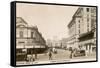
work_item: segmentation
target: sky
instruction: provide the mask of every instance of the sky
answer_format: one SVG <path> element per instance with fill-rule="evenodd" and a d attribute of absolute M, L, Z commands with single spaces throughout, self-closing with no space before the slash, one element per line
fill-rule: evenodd
<path fill-rule="evenodd" d="M 73 15 L 76 11 L 78 8 L 77 6 L 66 6 L 52 5 L 36 4 L 29 4 L 21 3 L 17 3 L 16 10 L 16 15 L 17 17 L 21 17 L 30 25 L 37 26 L 39 31 L 40 32 L 41 32 L 43 37 L 44 37 L 45 40 L 50 39 L 52 39 L 56 37 L 58 39 L 66 38 L 69 37 L 68 32 L 68 28 L 67 26 L 71 20 Z"/>

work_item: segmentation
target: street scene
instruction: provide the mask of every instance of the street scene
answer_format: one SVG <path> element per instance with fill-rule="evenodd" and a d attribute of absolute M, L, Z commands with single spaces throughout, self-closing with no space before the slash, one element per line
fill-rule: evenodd
<path fill-rule="evenodd" d="M 23 65 L 42 64 L 55 63 L 74 62 L 91 61 L 95 61 L 97 60 L 96 55 L 97 48 L 96 45 L 97 45 L 96 40 L 97 42 L 96 33 L 97 33 L 96 30 L 96 7 L 91 6 L 91 7 L 72 6 L 66 6 L 50 5 L 32 4 L 34 5 L 27 4 L 27 5 L 23 3 L 24 4 L 17 3 L 16 11 L 17 15 L 16 20 L 16 64 L 19 65 Z"/>
<path fill-rule="evenodd" d="M 79 57 L 81 56 L 76 57 L 72 56 L 74 57 L 70 58 L 70 52 L 66 50 L 59 50 L 58 48 L 58 53 L 57 54 L 53 53 L 52 54 L 52 59 L 49 59 L 49 55 L 47 53 L 45 54 L 38 54 L 37 59 L 36 58 L 33 62 L 33 60 L 29 62 L 24 61 L 20 61 L 16 63 L 19 65 L 23 65 L 22 64 L 24 65 L 28 64 L 26 65 L 35 64 L 43 64 L 46 63 L 44 64 L 51 63 L 56 63 L 69 62 L 77 62 L 84 61 L 88 61 L 92 60 L 92 61 L 96 60 L 96 54 L 95 53 L 89 54 L 88 52 L 88 56 L 83 56 Z M 34 56 L 34 55 L 33 54 L 33 56 Z"/>

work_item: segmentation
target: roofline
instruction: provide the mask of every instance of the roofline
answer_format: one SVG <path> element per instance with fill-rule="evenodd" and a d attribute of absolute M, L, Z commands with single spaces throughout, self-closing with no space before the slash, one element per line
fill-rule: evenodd
<path fill-rule="evenodd" d="M 78 12 L 83 8 L 79 7 L 76 11 L 72 17 L 73 19 L 75 17 Z"/>
<path fill-rule="evenodd" d="M 76 11 L 72 17 L 72 18 L 68 25 L 68 29 L 70 26 L 71 23 L 72 25 L 72 21 L 73 21 L 75 16 L 77 13 L 78 12 L 79 12 L 81 8 L 79 7 Z"/>
<path fill-rule="evenodd" d="M 71 27 L 69 26 L 73 23 L 74 19 L 72 19 L 68 25 L 67 25 L 69 29 Z"/>
<path fill-rule="evenodd" d="M 19 18 L 23 21 L 24 21 L 25 24 L 29 24 L 21 17 L 17 17 L 15 18 Z"/>

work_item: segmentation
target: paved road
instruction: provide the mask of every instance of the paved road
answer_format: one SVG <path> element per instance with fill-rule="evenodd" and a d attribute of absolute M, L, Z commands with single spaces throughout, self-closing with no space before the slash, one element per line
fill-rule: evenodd
<path fill-rule="evenodd" d="M 58 60 L 69 59 L 70 53 L 69 51 L 65 50 L 57 49 L 57 54 L 53 53 L 52 54 L 52 60 Z M 35 60 L 38 60 L 42 61 L 49 60 L 49 56 L 48 53 L 46 54 L 40 54 L 38 55 L 38 59 Z"/>
<path fill-rule="evenodd" d="M 52 53 L 52 58 L 53 60 L 57 60 L 70 59 L 70 51 L 66 50 L 58 49 L 57 52 L 57 54 Z M 74 59 L 78 58 L 79 59 L 91 58 L 95 58 L 96 57 L 95 53 L 90 54 L 89 52 L 87 55 L 87 56 L 74 57 L 72 58 Z M 49 58 L 48 53 L 46 54 L 40 54 L 38 55 L 38 59 L 36 60 L 41 60 L 41 61 L 45 60 L 49 60 Z"/>
<path fill-rule="evenodd" d="M 39 62 L 46 63 L 50 61 L 56 60 L 59 61 L 66 60 L 70 60 L 70 62 L 74 60 L 76 61 L 77 60 L 86 60 L 91 59 L 89 60 L 94 59 L 96 58 L 95 53 L 91 54 L 88 54 L 88 56 L 74 57 L 71 59 L 69 58 L 70 54 L 70 51 L 61 49 L 57 49 L 57 54 L 52 53 L 52 60 L 49 60 L 49 56 L 48 53 L 44 54 L 39 54 L 38 53 L 37 58 L 34 62 Z M 20 64 L 20 62 L 17 62 L 17 64 Z M 26 61 L 22 62 L 23 63 Z M 45 61 L 47 62 L 44 62 Z"/>

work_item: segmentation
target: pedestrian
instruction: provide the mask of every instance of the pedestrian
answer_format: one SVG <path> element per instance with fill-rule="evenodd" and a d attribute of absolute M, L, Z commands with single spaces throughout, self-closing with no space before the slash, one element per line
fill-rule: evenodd
<path fill-rule="evenodd" d="M 74 57 L 73 56 L 73 50 L 71 50 L 70 54 L 70 58 Z"/>
<path fill-rule="evenodd" d="M 37 59 L 37 51 L 35 51 L 35 59 Z"/>
<path fill-rule="evenodd" d="M 35 59 L 37 59 L 37 54 L 35 52 Z"/>
<path fill-rule="evenodd" d="M 52 60 L 52 52 L 50 50 L 49 55 L 49 60 Z"/>
<path fill-rule="evenodd" d="M 29 62 L 29 56 L 27 55 L 26 63 L 27 62 Z"/>
<path fill-rule="evenodd" d="M 31 62 L 32 56 L 30 55 L 28 56 L 29 62 Z"/>
<path fill-rule="evenodd" d="M 32 62 L 35 61 L 34 55 L 32 55 Z"/>
<path fill-rule="evenodd" d="M 33 62 L 33 56 L 31 54 L 30 61 L 31 62 Z"/>

